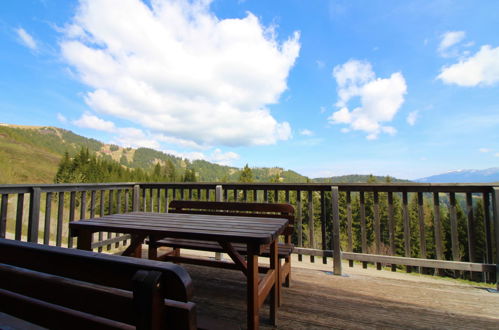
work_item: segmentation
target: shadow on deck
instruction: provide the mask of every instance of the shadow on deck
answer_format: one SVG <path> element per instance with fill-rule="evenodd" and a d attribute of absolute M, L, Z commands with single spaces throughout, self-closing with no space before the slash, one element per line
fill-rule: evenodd
<path fill-rule="evenodd" d="M 331 276 L 332 265 L 313 264 L 294 260 L 292 275 L 292 284 L 290 288 L 283 288 L 283 301 L 278 313 L 278 329 L 361 329 L 365 328 L 458 329 L 497 329 L 499 322 L 499 294 L 489 292 L 482 288 L 452 280 L 370 269 L 350 268 L 344 265 L 344 271 L 348 276 Z M 245 284 L 243 274 L 236 271 L 189 265 L 183 265 L 191 275 L 195 286 L 195 301 L 198 305 L 198 313 L 246 327 Z M 272 329 L 268 322 L 268 307 L 264 306 L 261 315 L 261 329 Z"/>

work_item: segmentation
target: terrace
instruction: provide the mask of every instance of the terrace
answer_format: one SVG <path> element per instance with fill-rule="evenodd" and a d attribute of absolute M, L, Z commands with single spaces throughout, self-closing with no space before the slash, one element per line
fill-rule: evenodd
<path fill-rule="evenodd" d="M 499 261 L 499 187 L 483 184 L 253 184 L 179 183 L 135 184 L 1 185 L 0 237 L 72 248 L 76 240 L 69 236 L 68 223 L 110 214 L 144 211 L 165 213 L 170 200 L 216 200 L 254 202 L 288 202 L 295 206 L 296 213 L 291 287 L 282 289 L 283 301 L 278 314 L 278 328 L 472 328 L 495 328 L 498 320 L 497 311 L 499 297 L 492 287 L 497 281 Z M 245 276 L 239 272 L 189 265 L 184 265 L 194 281 L 195 293 L 194 300 L 198 305 L 198 312 L 245 327 Z M 128 247 L 130 236 L 103 232 L 94 235 L 92 246 L 95 251 L 115 253 Z M 270 328 L 265 319 L 268 314 L 263 308 L 261 328 Z M 450 280 L 450 276 L 475 282 Z M 187 251 L 208 258 L 210 254 Z"/>

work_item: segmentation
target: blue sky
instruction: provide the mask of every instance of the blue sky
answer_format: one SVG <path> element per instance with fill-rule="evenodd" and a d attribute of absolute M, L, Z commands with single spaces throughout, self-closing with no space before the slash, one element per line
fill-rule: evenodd
<path fill-rule="evenodd" d="M 499 165 L 499 1 L 414 1 L 372 1 L 238 0 L 188 1 L 91 0 L 83 1 L 23 0 L 0 2 L 0 96 L 1 122 L 24 125 L 49 125 L 61 127 L 105 142 L 134 147 L 145 146 L 193 159 L 197 158 L 235 166 L 279 166 L 312 177 L 351 174 L 391 175 L 401 178 L 414 179 L 455 169 L 483 169 Z"/>

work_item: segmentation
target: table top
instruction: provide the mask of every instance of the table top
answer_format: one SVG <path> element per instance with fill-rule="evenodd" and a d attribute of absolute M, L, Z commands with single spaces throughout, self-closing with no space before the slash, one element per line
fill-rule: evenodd
<path fill-rule="evenodd" d="M 251 217 L 195 214 L 169 213 L 135 212 L 121 214 L 114 214 L 92 219 L 71 222 L 69 226 L 73 232 L 77 233 L 79 229 L 95 232 L 100 231 L 134 234 L 143 234 L 167 237 L 229 242 L 240 243 L 268 244 L 275 240 L 284 231 L 289 221 L 284 218 Z"/>

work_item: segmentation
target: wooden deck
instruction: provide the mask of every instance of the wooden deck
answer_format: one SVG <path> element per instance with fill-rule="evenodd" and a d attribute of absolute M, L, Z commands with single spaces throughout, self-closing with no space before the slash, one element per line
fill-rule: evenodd
<path fill-rule="evenodd" d="M 492 293 L 486 289 L 457 281 L 403 273 L 403 272 L 378 271 L 374 269 L 350 268 L 345 264 L 344 269 L 347 276 L 335 276 L 331 274 L 332 264 L 324 265 L 319 261 L 313 264 L 308 262 L 298 262 L 295 258 L 293 262 L 292 279 L 292 286 L 283 290 L 283 302 L 278 314 L 278 329 L 363 329 L 380 328 L 384 329 L 397 328 L 424 329 L 499 329 L 499 293 Z M 235 329 L 244 329 L 246 317 L 245 296 L 245 280 L 241 272 L 190 265 L 184 265 L 193 279 L 195 286 L 195 300 L 198 304 L 198 314 L 210 314 L 214 318 L 233 324 Z M 268 307 L 264 307 L 261 316 L 261 329 L 274 329 L 268 322 Z"/>

